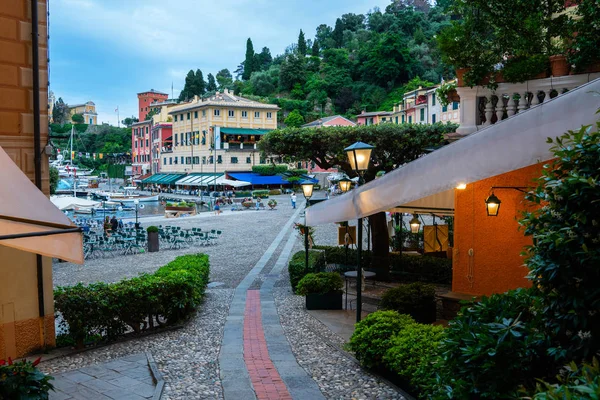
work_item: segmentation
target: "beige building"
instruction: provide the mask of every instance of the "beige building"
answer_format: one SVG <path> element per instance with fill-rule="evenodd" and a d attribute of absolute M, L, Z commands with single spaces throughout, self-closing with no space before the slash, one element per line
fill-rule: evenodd
<path fill-rule="evenodd" d="M 69 106 L 71 117 L 75 114 L 81 114 L 84 118 L 84 123 L 91 125 L 97 125 L 97 116 L 95 104 L 91 101 L 88 101 L 87 103 Z"/>
<path fill-rule="evenodd" d="M 242 98 L 226 90 L 223 94 L 218 92 L 213 96 L 206 99 L 195 98 L 192 102 L 169 108 L 169 115 L 173 117 L 172 145 L 171 150 L 161 151 L 161 172 L 204 172 L 249 171 L 253 165 L 262 163 L 257 145 L 263 135 L 269 131 L 277 128 L 277 113 L 280 109 L 275 105 L 262 103 Z"/>

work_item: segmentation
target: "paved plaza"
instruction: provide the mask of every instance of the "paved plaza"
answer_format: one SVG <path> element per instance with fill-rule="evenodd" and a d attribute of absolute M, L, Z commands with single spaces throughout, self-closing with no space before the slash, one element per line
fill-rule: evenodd
<path fill-rule="evenodd" d="M 84 352 L 42 362 L 40 366 L 43 371 L 57 376 L 57 381 L 69 383 L 67 373 L 95 366 L 101 368 L 125 357 L 149 354 L 155 361 L 159 374 L 164 380 L 162 399 L 404 399 L 397 388 L 363 370 L 353 358 L 343 350 L 344 339 L 332 331 L 305 310 L 304 297 L 292 295 L 287 270 L 288 257 L 303 246 L 292 224 L 302 220 L 304 204 L 300 203 L 298 209 L 292 209 L 287 197 L 281 196 L 276 210 L 225 211 L 219 215 L 206 213 L 199 216 L 179 219 L 149 218 L 142 221 L 143 225 L 176 225 L 185 228 L 198 227 L 204 230 L 218 229 L 224 232 L 215 245 L 89 260 L 82 266 L 66 263 L 54 263 L 54 281 L 56 286 L 62 286 L 100 281 L 113 282 L 145 272 L 149 274 L 179 255 L 200 252 L 210 255 L 210 282 L 205 299 L 195 316 L 181 328 L 116 343 Z M 315 238 L 316 244 L 334 244 L 337 239 L 337 226 L 316 227 Z"/>

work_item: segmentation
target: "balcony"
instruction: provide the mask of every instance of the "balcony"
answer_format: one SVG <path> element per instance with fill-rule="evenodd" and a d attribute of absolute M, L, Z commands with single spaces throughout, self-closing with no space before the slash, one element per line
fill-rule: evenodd
<path fill-rule="evenodd" d="M 256 143 L 249 143 L 229 142 L 223 142 L 221 147 L 225 150 L 230 151 L 256 151 L 257 147 Z"/>
<path fill-rule="evenodd" d="M 483 127 L 492 125 L 514 115 L 536 106 L 600 77 L 600 73 L 572 75 L 531 80 L 523 83 L 499 83 L 495 92 L 484 86 L 472 87 L 458 87 L 457 92 L 460 97 L 460 126 L 457 130 L 457 136 L 465 136 Z"/>

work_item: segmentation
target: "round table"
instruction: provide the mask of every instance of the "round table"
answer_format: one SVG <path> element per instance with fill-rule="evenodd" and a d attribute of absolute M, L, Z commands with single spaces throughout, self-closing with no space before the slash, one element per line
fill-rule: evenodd
<path fill-rule="evenodd" d="M 357 271 L 349 271 L 344 273 L 345 279 L 345 309 L 347 309 L 348 298 L 348 283 L 350 279 L 356 279 L 357 277 Z M 363 271 L 362 275 L 365 279 L 370 278 L 376 276 L 376 273 L 368 271 Z M 359 284 L 357 281 L 357 285 Z"/>

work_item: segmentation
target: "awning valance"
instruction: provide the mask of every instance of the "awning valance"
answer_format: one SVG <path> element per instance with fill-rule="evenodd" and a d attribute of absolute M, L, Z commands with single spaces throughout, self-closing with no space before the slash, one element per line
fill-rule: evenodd
<path fill-rule="evenodd" d="M 194 173 L 187 175 L 180 179 L 175 182 L 176 186 L 194 186 L 192 187 L 213 185 L 218 178 L 223 176 L 222 174 L 206 173 Z"/>
<path fill-rule="evenodd" d="M 179 174 L 175 173 L 173 174 L 163 173 L 159 173 L 151 176 L 141 181 L 144 184 L 172 184 L 181 178 L 185 176 L 185 174 Z"/>
<path fill-rule="evenodd" d="M 264 129 L 260 129 L 238 128 L 231 128 L 221 127 L 220 130 L 221 134 L 242 135 L 263 135 L 271 131 L 271 130 Z"/>
<path fill-rule="evenodd" d="M 593 125 L 597 117 L 595 113 L 599 103 L 592 92 L 600 91 L 600 78 L 592 82 L 479 131 L 403 166 L 346 194 L 315 205 L 307 210 L 307 224 L 312 225 L 351 220 L 400 207 L 407 212 L 429 209 L 450 210 L 454 209 L 454 189 L 458 183 L 471 183 L 546 161 L 552 158 L 547 138 L 559 136 L 568 130 L 578 129 L 583 125 Z"/>
<path fill-rule="evenodd" d="M 82 236 L 77 227 L 38 189 L 10 158 L 6 152 L 0 147 L 0 200 L 0 245 L 10 247 L 24 251 L 83 264 L 83 249 Z"/>

